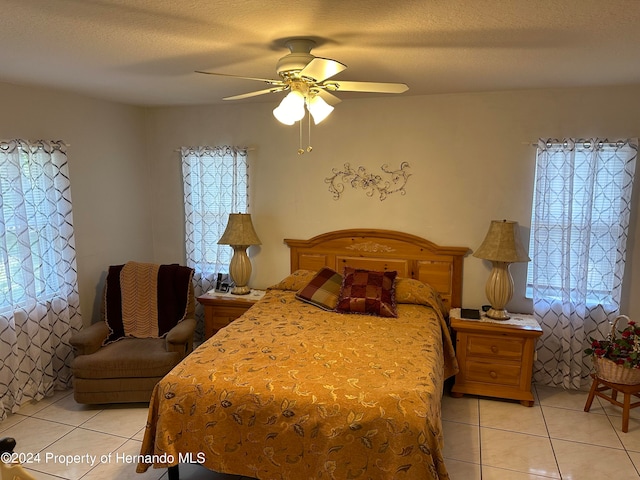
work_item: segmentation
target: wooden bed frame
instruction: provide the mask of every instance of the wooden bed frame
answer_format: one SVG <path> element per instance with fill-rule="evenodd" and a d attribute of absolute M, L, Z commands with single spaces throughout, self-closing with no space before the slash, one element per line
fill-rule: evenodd
<path fill-rule="evenodd" d="M 462 272 L 463 260 L 470 250 L 465 247 L 453 247 L 439 246 L 425 239 L 409 234 L 395 231 L 376 229 L 349 229 L 330 232 L 316 236 L 308 240 L 284 239 L 285 243 L 290 247 L 291 263 L 291 272 L 300 269 L 316 271 L 325 266 L 329 267 L 341 273 L 345 266 L 382 271 L 398 271 L 398 276 L 417 279 L 434 287 L 441 296 L 447 309 L 461 306 L 462 296 Z"/>
<path fill-rule="evenodd" d="M 418 236 L 395 231 L 379 229 L 347 229 L 325 233 L 307 240 L 285 239 L 285 243 L 289 246 L 291 258 L 290 265 L 291 272 L 301 269 L 317 271 L 325 265 L 341 273 L 345 266 L 381 271 L 398 271 L 399 276 L 416 279 L 429 284 L 440 294 L 447 309 L 461 306 L 462 294 L 462 275 L 463 259 L 469 252 L 469 248 L 440 246 Z M 168 480 L 179 480 L 179 470 L 177 465 L 168 468 Z"/>

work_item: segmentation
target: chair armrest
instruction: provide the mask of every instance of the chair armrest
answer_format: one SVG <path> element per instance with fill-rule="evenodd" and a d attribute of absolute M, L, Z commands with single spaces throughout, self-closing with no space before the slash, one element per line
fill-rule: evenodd
<path fill-rule="evenodd" d="M 72 336 L 69 341 L 74 348 L 75 354 L 76 356 L 83 355 L 88 355 L 94 353 L 99 350 L 103 342 L 107 337 L 109 333 L 108 326 L 103 322 L 97 322 L 81 330 Z"/>
<path fill-rule="evenodd" d="M 178 352 L 183 356 L 185 356 L 193 351 L 193 340 L 196 324 L 196 320 L 193 318 L 186 318 L 171 329 L 166 336 L 166 345 L 167 351 L 174 351 Z"/>

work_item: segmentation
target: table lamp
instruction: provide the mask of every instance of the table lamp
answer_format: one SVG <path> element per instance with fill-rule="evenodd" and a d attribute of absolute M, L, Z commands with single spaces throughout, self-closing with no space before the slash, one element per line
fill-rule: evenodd
<path fill-rule="evenodd" d="M 233 294 L 241 295 L 250 293 L 251 289 L 247 286 L 252 270 L 251 262 L 246 252 L 247 248 L 252 245 L 260 245 L 261 243 L 253 227 L 250 214 L 232 213 L 229 217 L 228 223 L 222 236 L 217 243 L 224 245 L 230 245 L 234 251 L 229 267 L 229 273 L 235 285 L 231 292 Z"/>
<path fill-rule="evenodd" d="M 497 320 L 506 320 L 510 317 L 504 306 L 512 299 L 514 287 L 513 280 L 509 268 L 511 263 L 520 262 L 526 262 L 531 261 L 520 239 L 518 223 L 514 221 L 500 220 L 493 220 L 482 244 L 472 255 L 478 258 L 489 260 L 494 264 L 486 285 L 485 293 L 492 307 L 486 313 L 487 317 Z"/>

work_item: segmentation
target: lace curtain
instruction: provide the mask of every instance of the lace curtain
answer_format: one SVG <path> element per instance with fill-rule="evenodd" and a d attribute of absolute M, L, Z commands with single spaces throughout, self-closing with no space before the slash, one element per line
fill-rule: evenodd
<path fill-rule="evenodd" d="M 30 399 L 39 400 L 53 393 L 53 389 L 65 389 L 71 387 L 70 363 L 73 355 L 69 339 L 82 325 L 77 284 L 77 274 L 69 176 L 65 144 L 58 142 L 12 140 L 0 143 L 0 420 L 5 418 L 8 412 L 16 412 L 21 404 Z"/>
<path fill-rule="evenodd" d="M 228 146 L 214 147 L 204 146 L 200 147 L 183 147 L 181 151 L 184 192 L 186 260 L 188 266 L 194 268 L 194 286 L 196 297 L 215 287 L 215 281 L 218 273 L 227 273 L 233 251 L 229 246 L 217 244 L 225 229 L 230 213 L 246 213 L 248 206 L 248 178 L 247 149 Z M 196 332 L 197 338 L 203 338 L 203 313 L 202 306 L 198 304 L 196 310 L 198 325 Z"/>
<path fill-rule="evenodd" d="M 534 314 L 543 327 L 543 334 L 536 348 L 538 357 L 534 371 L 534 380 L 538 383 L 575 389 L 586 386 L 591 368 L 591 360 L 583 354 L 590 337 L 604 338 L 609 330 L 609 321 L 619 314 L 622 283 L 631 204 L 631 197 L 637 151 L 637 139 L 612 142 L 600 139 L 569 140 L 542 140 L 538 142 L 530 253 L 530 280 L 533 291 Z"/>

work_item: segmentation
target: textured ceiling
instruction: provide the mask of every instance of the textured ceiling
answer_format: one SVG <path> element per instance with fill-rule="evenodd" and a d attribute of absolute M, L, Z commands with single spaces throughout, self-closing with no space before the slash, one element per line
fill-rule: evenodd
<path fill-rule="evenodd" d="M 305 37 L 317 40 L 313 55 L 339 60 L 349 67 L 334 79 L 407 83 L 411 89 L 403 95 L 504 90 L 509 89 L 640 84 L 640 0 L 206 0 L 3 0 L 0 21 L 0 82 L 48 86 L 136 105 L 179 105 L 220 103 L 223 97 L 265 88 L 264 83 L 196 74 L 195 69 L 262 78 L 276 78 L 275 65 L 279 58 L 290 52 L 284 47 L 285 38 Z M 272 94 L 238 102 L 275 101 Z M 372 94 L 340 93 L 341 99 L 361 97 Z"/>

